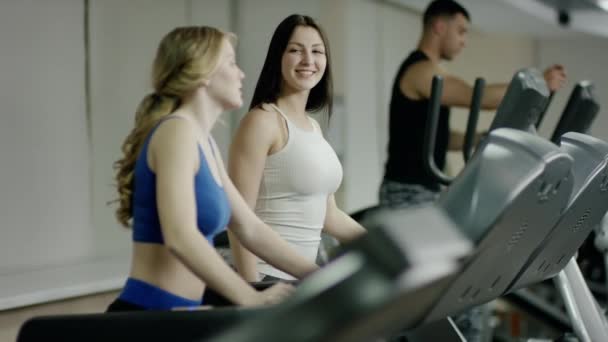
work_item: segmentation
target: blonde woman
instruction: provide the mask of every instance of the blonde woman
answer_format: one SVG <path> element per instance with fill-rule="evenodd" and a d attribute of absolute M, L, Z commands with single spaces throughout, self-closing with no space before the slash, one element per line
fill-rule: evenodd
<path fill-rule="evenodd" d="M 317 122 L 309 116 L 312 112 L 325 111 L 331 114 L 333 93 L 328 40 L 320 27 L 311 17 L 294 14 L 284 19 L 278 26 L 272 36 L 267 56 L 254 93 L 249 112 L 243 119 L 231 145 L 229 165 L 230 176 L 250 206 L 255 209 L 256 214 L 272 227 L 286 241 L 310 262 L 314 262 L 318 253 L 321 231 L 325 232 L 343 242 L 354 239 L 365 232 L 364 228 L 337 207 L 334 195 L 342 180 L 342 167 L 334 151 L 324 138 Z M 291 280 L 293 276 L 264 261 L 260 261 L 243 246 L 239 236 L 229 235 L 235 263 L 240 274 L 249 281 L 278 279 Z"/>
<path fill-rule="evenodd" d="M 133 228 L 133 251 L 130 275 L 120 295 L 109 307 L 107 311 L 158 310 L 169 310 L 176 307 L 195 307 L 201 305 L 202 294 L 207 286 L 215 290 L 234 303 L 240 305 L 258 305 L 280 301 L 294 291 L 290 285 L 279 284 L 259 293 L 232 270 L 215 250 L 212 244 L 213 237 L 225 228 L 230 221 L 232 230 L 246 246 L 263 259 L 298 278 L 314 271 L 317 266 L 301 257 L 271 229 L 258 219 L 242 198 L 227 175 L 215 142 L 210 132 L 222 112 L 240 107 L 242 103 L 241 84 L 244 75 L 235 62 L 234 35 L 209 27 L 181 27 L 173 30 L 161 40 L 154 62 L 152 74 L 154 92 L 143 99 L 136 113 L 135 126 L 124 142 L 122 149 L 124 157 L 116 162 L 119 202 L 117 217 L 122 224 Z"/>

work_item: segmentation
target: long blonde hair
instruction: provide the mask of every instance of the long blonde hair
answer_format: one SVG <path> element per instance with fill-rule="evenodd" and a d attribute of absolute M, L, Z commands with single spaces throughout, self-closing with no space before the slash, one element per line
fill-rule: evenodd
<path fill-rule="evenodd" d="M 119 196 L 117 200 L 119 206 L 116 211 L 116 217 L 123 226 L 129 227 L 132 216 L 132 201 L 134 181 L 134 167 L 144 141 L 154 126 L 164 117 L 175 111 L 187 97 L 191 95 L 214 70 L 218 64 L 221 47 L 225 37 L 232 43 L 235 35 L 223 32 L 215 28 L 202 26 L 176 28 L 165 36 L 160 42 L 152 68 L 152 84 L 154 91 L 141 100 L 135 114 L 135 124 L 122 145 L 123 157 L 115 162 L 117 189 Z"/>

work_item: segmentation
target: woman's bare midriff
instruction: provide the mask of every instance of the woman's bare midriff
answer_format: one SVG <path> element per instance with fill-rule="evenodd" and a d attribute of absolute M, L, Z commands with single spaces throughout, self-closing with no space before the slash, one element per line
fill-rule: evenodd
<path fill-rule="evenodd" d="M 133 247 L 133 255 L 130 276 L 156 286 L 173 294 L 193 300 L 200 300 L 205 287 L 205 284 L 197 277 L 175 256 L 163 245 L 159 244 L 134 242 Z"/>

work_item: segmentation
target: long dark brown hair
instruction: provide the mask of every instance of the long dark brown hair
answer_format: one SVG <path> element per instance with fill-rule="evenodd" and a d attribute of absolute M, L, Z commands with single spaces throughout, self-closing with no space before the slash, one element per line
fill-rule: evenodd
<path fill-rule="evenodd" d="M 282 83 L 281 60 L 290 39 L 295 29 L 299 26 L 312 27 L 318 32 L 324 44 L 327 63 L 324 75 L 317 85 L 311 89 L 306 105 L 306 111 L 315 112 L 326 110 L 329 119 L 331 115 L 333 103 L 333 87 L 331 67 L 331 60 L 328 40 L 322 28 L 310 16 L 293 14 L 287 17 L 278 25 L 271 39 L 266 58 L 257 83 L 249 109 L 253 109 L 264 103 L 275 103 L 280 93 Z"/>

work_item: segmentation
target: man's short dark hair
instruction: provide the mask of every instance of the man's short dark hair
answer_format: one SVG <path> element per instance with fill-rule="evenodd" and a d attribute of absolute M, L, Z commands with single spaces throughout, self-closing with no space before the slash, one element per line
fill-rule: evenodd
<path fill-rule="evenodd" d="M 433 0 L 427 7 L 424 13 L 423 18 L 423 23 L 424 27 L 428 27 L 435 18 L 445 16 L 452 17 L 457 14 L 462 14 L 469 22 L 471 21 L 470 16 L 467 10 L 461 5 L 455 1 L 451 0 Z"/>

